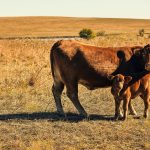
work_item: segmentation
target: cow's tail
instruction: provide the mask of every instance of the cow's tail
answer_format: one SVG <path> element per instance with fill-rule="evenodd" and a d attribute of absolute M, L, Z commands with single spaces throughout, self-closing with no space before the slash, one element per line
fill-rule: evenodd
<path fill-rule="evenodd" d="M 51 70 L 53 78 L 54 78 L 54 68 L 55 70 L 54 66 L 55 62 L 54 57 L 54 52 L 59 46 L 61 41 L 59 41 L 55 43 L 52 47 L 50 53 L 50 62 Z"/>
<path fill-rule="evenodd" d="M 54 79 L 54 57 L 53 57 L 54 45 L 51 49 L 50 54 L 50 60 L 51 72 Z"/>

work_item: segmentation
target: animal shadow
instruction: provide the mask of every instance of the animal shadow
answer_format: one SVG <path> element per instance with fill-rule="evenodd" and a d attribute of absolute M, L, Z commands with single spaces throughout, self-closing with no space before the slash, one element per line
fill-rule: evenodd
<path fill-rule="evenodd" d="M 20 120 L 48 120 L 52 122 L 55 121 L 60 121 L 75 122 L 79 122 L 84 120 L 88 121 L 92 120 L 93 121 L 99 120 L 108 121 L 112 121 L 114 120 L 113 116 L 107 115 L 102 115 L 92 114 L 90 115 L 86 118 L 75 113 L 71 113 L 69 112 L 65 114 L 67 115 L 63 116 L 58 114 L 59 113 L 53 112 L 36 112 L 32 113 L 24 113 L 8 114 L 1 114 L 0 117 L 0 121 L 17 120 L 15 119 Z"/>

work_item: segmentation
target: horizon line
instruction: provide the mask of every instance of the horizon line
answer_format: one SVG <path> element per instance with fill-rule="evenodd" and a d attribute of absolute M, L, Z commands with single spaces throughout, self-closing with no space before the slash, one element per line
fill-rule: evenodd
<path fill-rule="evenodd" d="M 90 18 L 105 19 L 124 19 L 139 20 L 150 20 L 150 18 L 135 18 L 121 17 L 123 18 L 117 17 L 97 17 L 83 16 L 55 16 L 41 15 L 23 15 L 17 16 L 13 15 L 15 16 L 0 16 L 0 18 L 14 18 L 29 17 L 55 17 L 70 18 Z"/>

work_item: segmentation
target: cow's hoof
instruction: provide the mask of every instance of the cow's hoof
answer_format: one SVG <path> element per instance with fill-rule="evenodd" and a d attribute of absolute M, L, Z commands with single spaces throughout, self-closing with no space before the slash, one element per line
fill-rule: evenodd
<path fill-rule="evenodd" d="M 81 113 L 80 116 L 86 118 L 88 118 L 88 114 L 86 113 Z"/>
<path fill-rule="evenodd" d="M 114 118 L 115 121 L 120 120 L 120 117 L 118 116 L 116 117 L 115 115 Z"/>
<path fill-rule="evenodd" d="M 134 110 L 134 112 L 130 112 L 129 115 L 137 116 L 137 114 Z"/>
<path fill-rule="evenodd" d="M 117 120 L 115 121 L 119 120 L 119 115 L 115 115 L 114 118 L 114 120 Z"/>
<path fill-rule="evenodd" d="M 123 116 L 122 112 L 121 112 L 118 114 L 119 118 L 122 118 Z"/>
<path fill-rule="evenodd" d="M 119 120 L 124 116 L 121 114 L 115 114 L 114 119 L 115 120 Z"/>
<path fill-rule="evenodd" d="M 60 117 L 66 117 L 66 114 L 63 112 L 57 111 L 59 112 L 57 112 Z"/>
<path fill-rule="evenodd" d="M 143 116 L 146 120 L 148 117 L 148 115 L 144 114 Z"/>
<path fill-rule="evenodd" d="M 119 120 L 126 121 L 128 119 L 125 117 L 123 117 Z"/>

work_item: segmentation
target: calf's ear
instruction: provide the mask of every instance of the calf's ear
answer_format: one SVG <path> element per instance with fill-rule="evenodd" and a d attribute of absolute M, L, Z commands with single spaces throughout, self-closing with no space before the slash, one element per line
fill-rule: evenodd
<path fill-rule="evenodd" d="M 115 76 L 111 75 L 108 75 L 107 77 L 110 81 L 114 79 Z"/>
<path fill-rule="evenodd" d="M 130 76 L 125 76 L 124 81 L 125 79 L 125 84 L 128 84 L 132 79 L 132 77 Z"/>

